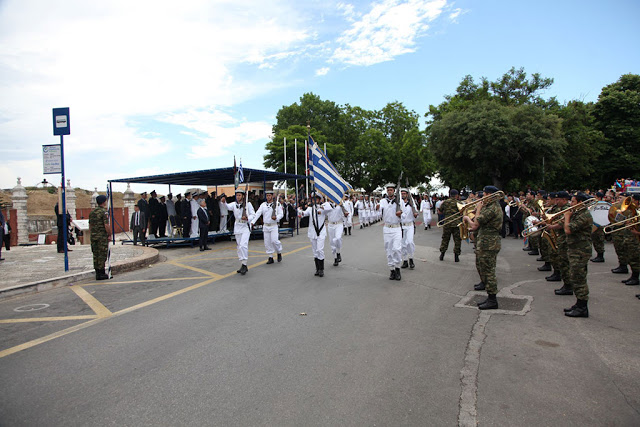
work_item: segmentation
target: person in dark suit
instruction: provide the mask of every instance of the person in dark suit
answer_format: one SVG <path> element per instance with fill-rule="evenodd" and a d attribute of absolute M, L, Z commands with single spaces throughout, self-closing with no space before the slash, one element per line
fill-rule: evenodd
<path fill-rule="evenodd" d="M 144 228 L 145 230 L 145 234 L 148 227 L 148 223 L 150 219 L 150 214 L 149 205 L 147 201 L 147 194 L 148 193 L 145 192 L 141 193 L 141 198 L 137 203 L 138 208 L 139 206 L 140 211 L 144 213 L 147 223 Z"/>
<path fill-rule="evenodd" d="M 188 238 L 190 236 L 191 224 L 191 205 L 190 207 L 191 193 L 189 192 L 185 192 L 185 198 L 181 202 L 180 207 L 181 205 L 180 212 L 183 230 L 181 235 L 185 238 Z"/>
<path fill-rule="evenodd" d="M 158 235 L 158 230 L 160 223 L 161 207 L 161 203 L 158 201 L 156 192 L 154 190 L 150 192 L 151 198 L 149 201 L 150 221 L 149 235 L 153 234 L 157 239 Z"/>
<path fill-rule="evenodd" d="M 220 223 L 220 212 L 219 201 L 217 198 L 216 192 L 214 191 L 207 196 L 206 201 L 207 208 L 210 220 L 209 231 L 218 231 Z"/>
<path fill-rule="evenodd" d="M 57 249 L 58 253 L 64 253 L 64 234 L 63 236 L 64 228 L 62 227 L 68 227 L 71 223 L 71 217 L 67 210 L 66 218 L 66 222 L 64 219 L 65 215 L 59 214 L 59 207 L 57 202 L 54 208 L 57 220 L 57 226 L 58 232 L 57 239 L 56 244 L 57 242 Z M 72 251 L 71 249 L 67 249 L 68 253 Z M 67 233 L 67 239 L 69 236 Z"/>
<path fill-rule="evenodd" d="M 4 230 L 6 221 L 4 216 L 1 210 L 0 211 L 0 261 L 4 260 L 5 259 L 1 257 L 2 248 L 3 243 L 4 245 Z"/>
<path fill-rule="evenodd" d="M 137 246 L 137 241 L 139 237 L 142 245 L 145 245 L 146 241 L 146 229 L 147 221 L 144 213 L 139 209 L 138 205 L 134 205 L 134 211 L 131 217 L 130 223 L 130 227 L 133 233 L 133 244 Z"/>
<path fill-rule="evenodd" d="M 207 246 L 207 242 L 208 232 L 210 221 L 209 216 L 207 212 L 207 208 L 205 198 L 199 200 L 199 204 L 200 206 L 197 212 L 199 228 L 199 243 L 200 251 L 211 250 Z"/>
<path fill-rule="evenodd" d="M 181 213 L 182 205 L 182 195 L 177 193 L 176 198 L 175 204 L 176 218 L 176 225 L 181 228 L 182 228 L 182 217 Z"/>
<path fill-rule="evenodd" d="M 162 196 L 159 198 L 160 202 L 158 218 L 159 237 L 166 237 L 166 232 L 168 216 L 166 203 L 165 202 L 165 196 Z"/>

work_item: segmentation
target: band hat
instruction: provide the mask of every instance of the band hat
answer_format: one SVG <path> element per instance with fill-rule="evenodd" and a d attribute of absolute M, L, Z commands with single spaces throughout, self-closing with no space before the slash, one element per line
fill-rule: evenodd
<path fill-rule="evenodd" d="M 273 196 L 274 192 L 273 190 L 268 190 L 264 192 L 266 193 L 264 194 L 272 194 Z"/>
<path fill-rule="evenodd" d="M 156 191 L 154 190 L 153 190 L 149 193 L 153 195 L 156 194 L 157 195 Z"/>
<path fill-rule="evenodd" d="M 487 194 L 490 194 L 498 192 L 499 190 L 497 187 L 490 185 L 484 187 L 483 192 Z"/>
<path fill-rule="evenodd" d="M 168 193 L 167 196 L 168 197 L 173 197 L 172 193 Z"/>
<path fill-rule="evenodd" d="M 239 188 L 235 190 L 235 193 L 238 194 L 238 193 L 245 194 L 245 190 L 244 190 L 240 188 Z"/>
<path fill-rule="evenodd" d="M 566 191 L 562 190 L 564 191 L 559 191 L 557 194 L 557 198 L 567 199 L 567 200 L 571 199 L 571 195 Z"/>
<path fill-rule="evenodd" d="M 401 190 L 399 191 L 409 193 L 409 190 L 405 188 L 401 188 Z"/>
<path fill-rule="evenodd" d="M 385 188 L 394 188 L 394 189 L 396 188 L 396 184 L 392 183 L 387 183 L 389 184 L 386 184 Z"/>
<path fill-rule="evenodd" d="M 185 197 L 191 195 L 191 192 L 188 192 L 188 191 L 184 193 Z"/>
<path fill-rule="evenodd" d="M 459 194 L 458 190 L 454 189 L 452 189 L 449 191 L 449 195 L 451 196 L 455 196 L 459 195 Z"/>
<path fill-rule="evenodd" d="M 557 193 L 555 192 L 550 192 L 549 194 L 549 198 L 555 198 L 557 197 Z"/>
<path fill-rule="evenodd" d="M 165 199 L 165 196 L 163 195 L 158 198 L 160 199 Z"/>
<path fill-rule="evenodd" d="M 147 195 L 147 194 L 146 190 L 145 192 L 140 193 L 141 196 L 146 195 Z"/>
<path fill-rule="evenodd" d="M 606 197 L 605 196 L 605 194 L 603 192 L 599 191 L 597 193 L 596 191 L 596 196 L 600 198 Z"/>
<path fill-rule="evenodd" d="M 632 196 L 633 199 L 639 201 L 640 201 L 640 194 L 636 193 L 635 192 Z"/>
<path fill-rule="evenodd" d="M 104 195 L 98 195 L 96 199 L 96 203 L 99 205 L 103 204 L 105 201 L 106 203 L 107 197 Z"/>
<path fill-rule="evenodd" d="M 578 192 L 574 194 L 573 197 L 577 197 L 576 198 L 579 202 L 583 202 L 591 198 L 591 196 L 583 192 Z"/>
<path fill-rule="evenodd" d="M 178 197 L 182 197 L 181 193 L 179 193 L 175 196 Z"/>

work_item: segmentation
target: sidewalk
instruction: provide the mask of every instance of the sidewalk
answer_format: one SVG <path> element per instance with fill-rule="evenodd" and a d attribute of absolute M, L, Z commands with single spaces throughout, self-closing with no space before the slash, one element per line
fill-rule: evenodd
<path fill-rule="evenodd" d="M 12 247 L 10 251 L 2 250 L 2 256 L 5 260 L 0 262 L 0 299 L 20 294 L 36 292 L 60 286 L 65 286 L 78 281 L 95 278 L 95 273 L 90 245 L 78 245 L 70 246 L 69 259 L 69 271 L 65 272 L 64 267 L 64 254 L 59 254 L 55 245 L 20 246 Z M 133 270 L 147 266 L 158 261 L 159 254 L 157 249 L 140 246 L 124 245 L 118 244 L 111 246 L 111 266 L 114 273 Z"/>

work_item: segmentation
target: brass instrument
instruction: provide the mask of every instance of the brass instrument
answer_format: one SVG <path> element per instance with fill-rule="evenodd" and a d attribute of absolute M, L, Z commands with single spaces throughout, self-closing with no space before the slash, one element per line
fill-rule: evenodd
<path fill-rule="evenodd" d="M 498 191 L 471 202 L 464 204 L 466 203 L 457 202 L 458 213 L 450 215 L 437 223 L 437 227 L 443 227 L 447 225 L 452 224 L 455 222 L 459 224 L 461 217 L 467 215 L 475 209 L 475 205 L 481 202 L 488 204 L 504 198 L 505 197 L 504 192 Z"/>
<path fill-rule="evenodd" d="M 572 212 L 574 213 L 585 209 L 589 209 L 595 205 L 599 200 L 592 198 L 585 201 L 569 207 L 562 210 L 548 217 L 540 223 L 538 223 L 531 227 L 529 227 L 522 232 L 522 236 L 526 237 L 530 235 L 535 232 L 541 232 L 545 231 L 549 226 L 560 222 L 564 220 L 564 213 L 568 212 Z M 537 230 L 533 230 L 534 227 Z"/>
<path fill-rule="evenodd" d="M 634 227 L 638 225 L 640 221 L 640 213 L 637 212 L 637 215 L 629 217 L 623 220 L 615 222 L 605 226 L 603 230 L 605 234 L 612 234 L 620 231 L 625 229 Z"/>
<path fill-rule="evenodd" d="M 631 197 L 626 197 L 619 208 L 613 204 L 609 211 L 610 224 L 604 227 L 603 230 L 605 234 L 610 234 L 630 228 L 636 227 L 640 221 L 640 211 L 638 211 L 638 206 L 636 205 Z M 640 240 L 640 236 L 636 236 L 639 240 Z"/>

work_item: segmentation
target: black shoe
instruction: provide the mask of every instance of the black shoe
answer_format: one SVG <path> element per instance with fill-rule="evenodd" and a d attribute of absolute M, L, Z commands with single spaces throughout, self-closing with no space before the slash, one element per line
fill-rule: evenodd
<path fill-rule="evenodd" d="M 351 235 L 351 227 L 348 227 L 348 235 Z"/>
<path fill-rule="evenodd" d="M 205 247 L 204 250 L 211 250 L 211 248 L 207 247 Z"/>
<path fill-rule="evenodd" d="M 592 262 L 596 263 L 600 263 L 605 262 L 603 255 L 604 254 L 598 253 L 597 256 L 589 260 Z"/>
<path fill-rule="evenodd" d="M 537 268 L 539 272 L 540 271 L 551 271 L 552 269 L 551 264 L 548 262 L 544 262 L 546 263 L 542 266 Z"/>
<path fill-rule="evenodd" d="M 277 262 L 281 262 L 282 260 L 282 255 L 283 254 L 279 253 L 277 255 Z"/>
<path fill-rule="evenodd" d="M 459 262 L 460 260 L 459 261 L 459 256 L 458 254 L 454 254 L 454 260 L 455 262 Z"/>
<path fill-rule="evenodd" d="M 390 275 L 389 280 L 395 280 L 396 277 L 395 276 L 396 272 L 395 274 L 395 269 L 394 269 L 390 271 Z"/>
<path fill-rule="evenodd" d="M 102 275 L 101 274 L 100 270 L 96 269 L 95 268 L 96 279 L 94 280 L 101 280 L 98 278 Z"/>
<path fill-rule="evenodd" d="M 243 265 L 241 265 L 240 269 L 239 269 L 235 272 L 240 273 L 241 273 L 243 268 Z"/>
<path fill-rule="evenodd" d="M 554 282 L 563 280 L 561 278 L 561 277 L 560 273 L 559 273 L 555 271 L 554 272 L 552 275 L 545 277 L 545 280 L 547 281 Z"/>
<path fill-rule="evenodd" d="M 319 267 L 318 275 L 319 277 L 323 277 L 324 275 L 324 259 L 322 260 L 318 260 L 320 269 Z"/>
<path fill-rule="evenodd" d="M 554 290 L 554 293 L 557 295 L 573 295 L 573 290 L 563 285 L 561 288 Z"/>
<path fill-rule="evenodd" d="M 486 300 L 478 304 L 478 308 L 481 310 L 488 310 L 497 309 L 499 308 L 497 300 L 496 295 L 492 295 L 490 294 Z"/>
<path fill-rule="evenodd" d="M 631 277 L 627 280 L 623 282 L 625 285 L 630 286 L 635 286 L 640 284 L 639 277 L 640 272 L 632 272 L 632 273 Z"/>
<path fill-rule="evenodd" d="M 96 280 L 108 280 L 110 277 L 106 274 L 104 269 L 102 270 L 97 270 L 97 276 Z"/>
<path fill-rule="evenodd" d="M 446 252 L 441 252 L 439 259 L 441 261 L 443 261 L 445 253 Z"/>
<path fill-rule="evenodd" d="M 569 308 L 565 308 L 563 309 L 565 313 L 572 311 L 577 307 L 577 303 L 575 304 Z"/>
<path fill-rule="evenodd" d="M 361 223 L 360 228 L 361 229 L 363 229 L 363 225 Z"/>
<path fill-rule="evenodd" d="M 319 264 L 319 260 L 316 258 L 314 258 L 314 259 L 316 270 L 314 275 L 317 276 L 319 276 L 319 268 L 320 270 Z"/>
<path fill-rule="evenodd" d="M 205 249 L 204 248 L 200 248 L 200 251 L 204 251 Z"/>
<path fill-rule="evenodd" d="M 545 261 L 543 257 L 541 256 L 535 260 L 538 262 L 543 262 Z"/>
<path fill-rule="evenodd" d="M 587 300 L 577 300 L 575 307 L 572 311 L 565 312 L 565 316 L 572 317 L 583 317 L 588 318 L 589 316 L 587 304 Z"/>
<path fill-rule="evenodd" d="M 273 258 L 271 257 L 269 257 L 267 262 L 265 263 L 268 264 L 273 264 L 274 262 Z"/>
<path fill-rule="evenodd" d="M 408 261 L 406 260 L 404 261 L 403 262 L 401 266 L 401 268 L 408 268 L 409 266 Z"/>
<path fill-rule="evenodd" d="M 428 230 L 427 226 L 426 228 L 425 226 L 424 230 Z"/>
<path fill-rule="evenodd" d="M 343 235 L 347 235 L 347 229 L 345 226 L 343 229 Z"/>
<path fill-rule="evenodd" d="M 333 266 L 338 266 L 339 264 L 339 262 L 337 258 L 335 258 L 334 261 Z"/>
<path fill-rule="evenodd" d="M 248 271 L 247 265 L 243 264 L 240 270 L 240 274 L 243 275 L 245 275 Z"/>
<path fill-rule="evenodd" d="M 640 298 L 640 294 L 636 294 L 636 296 L 639 300 Z"/>
<path fill-rule="evenodd" d="M 616 268 L 611 270 L 613 274 L 628 274 L 628 270 L 627 265 L 620 265 Z"/>
<path fill-rule="evenodd" d="M 342 262 L 341 254 L 339 253 L 337 253 L 337 257 L 336 258 L 339 263 Z"/>
<path fill-rule="evenodd" d="M 529 252 L 527 253 L 530 255 L 535 256 L 539 255 L 539 251 L 536 247 L 536 249 L 533 249 Z"/>
<path fill-rule="evenodd" d="M 484 282 L 483 283 L 482 281 L 475 285 L 474 286 L 474 290 L 477 291 L 484 291 L 486 288 Z"/>
<path fill-rule="evenodd" d="M 529 246 L 524 247 L 522 250 L 525 251 L 530 251 L 533 249 Z"/>
<path fill-rule="evenodd" d="M 415 267 L 415 265 L 413 259 L 410 258 L 409 261 L 409 267 L 410 269 L 414 269 Z"/>
<path fill-rule="evenodd" d="M 401 273 L 399 268 L 395 268 L 395 280 L 401 280 Z"/>

